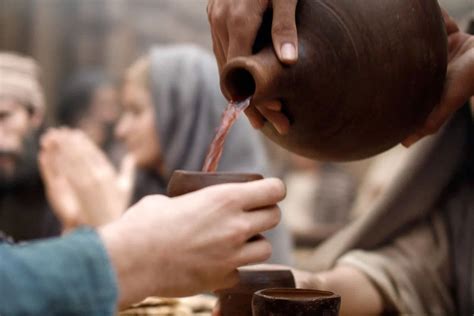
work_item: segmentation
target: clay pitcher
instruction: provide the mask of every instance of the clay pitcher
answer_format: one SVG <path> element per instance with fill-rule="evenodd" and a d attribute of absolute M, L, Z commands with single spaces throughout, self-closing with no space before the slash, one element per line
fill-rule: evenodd
<path fill-rule="evenodd" d="M 437 0 L 299 0 L 296 13 L 299 42 L 299 61 L 291 67 L 280 65 L 273 50 L 271 39 L 271 12 L 267 12 L 254 46 L 254 55 L 232 59 L 223 69 L 221 75 L 221 88 L 227 98 L 237 100 L 253 95 L 253 103 L 266 99 L 278 99 L 282 101 L 284 113 L 289 117 L 291 125 L 289 133 L 282 137 L 267 123 L 263 129 L 263 133 L 277 143 L 291 151 L 311 158 L 340 161 L 361 159 L 381 152 L 397 144 L 422 124 L 430 112 L 440 99 L 447 67 L 447 41 L 445 27 Z"/>

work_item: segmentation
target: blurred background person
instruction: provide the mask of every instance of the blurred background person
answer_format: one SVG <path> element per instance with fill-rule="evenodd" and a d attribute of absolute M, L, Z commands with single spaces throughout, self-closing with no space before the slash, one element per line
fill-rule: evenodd
<path fill-rule="evenodd" d="M 127 70 L 121 92 L 123 112 L 116 129 L 117 136 L 125 143 L 128 153 L 134 160 L 138 169 L 133 192 L 132 202 L 151 194 L 165 194 L 167 184 L 174 170 L 201 170 L 204 160 L 221 118 L 226 102 L 219 89 L 217 68 L 213 56 L 204 50 L 192 45 L 176 45 L 153 48 L 145 57 L 139 59 Z M 110 164 L 105 158 L 91 159 L 101 156 L 93 153 L 92 146 L 86 144 L 85 138 L 77 137 L 71 142 L 67 132 L 53 131 L 45 137 L 44 143 L 54 143 L 57 150 L 58 163 L 46 160 L 42 165 L 46 175 L 63 173 L 73 187 L 90 188 L 79 199 L 93 201 L 95 206 L 87 212 L 105 212 L 99 205 L 113 205 L 121 189 L 107 190 L 120 184 L 118 176 L 111 171 Z M 263 147 L 256 133 L 242 116 L 232 128 L 226 141 L 218 170 L 236 172 L 254 172 L 268 175 L 267 160 Z M 281 225 L 266 234 L 274 247 L 271 262 L 284 263 L 291 262 L 291 242 L 285 227 Z M 54 199 L 68 195 L 60 191 L 61 186 L 56 184 L 57 190 L 51 190 Z M 98 181 L 83 185 L 87 174 Z M 73 154 L 74 148 L 88 148 L 85 152 Z M 54 184 L 54 175 L 45 178 L 47 183 Z M 67 167 L 69 161 L 76 162 L 76 167 Z M 65 167 L 58 167 L 56 172 L 50 172 L 59 164 Z M 86 168 L 96 171 L 80 171 Z M 100 202 L 100 199 L 111 202 Z M 105 190 L 98 190 L 99 186 Z M 96 163 L 90 164 L 90 160 Z"/>
<path fill-rule="evenodd" d="M 45 103 L 42 89 L 39 83 L 39 68 L 33 59 L 12 53 L 0 52 L 0 230 L 17 241 L 27 240 L 57 235 L 60 231 L 60 225 L 50 208 L 46 198 L 37 165 L 38 142 L 42 129 L 43 118 L 45 110 Z"/>
<path fill-rule="evenodd" d="M 102 71 L 94 69 L 88 69 L 81 71 L 70 78 L 66 83 L 61 95 L 55 111 L 54 118 L 58 126 L 66 126 L 80 129 L 108 154 L 117 160 L 120 153 L 120 149 L 114 137 L 114 132 L 115 124 L 119 116 L 120 112 L 118 101 L 118 92 L 113 82 Z"/>
<path fill-rule="evenodd" d="M 313 246 L 327 238 L 348 223 L 350 210 L 356 193 L 356 183 L 351 174 L 339 164 L 319 162 L 294 154 L 289 154 L 289 167 L 283 177 L 287 188 L 287 196 L 281 204 L 283 215 L 294 238 L 298 245 L 305 246 Z"/>

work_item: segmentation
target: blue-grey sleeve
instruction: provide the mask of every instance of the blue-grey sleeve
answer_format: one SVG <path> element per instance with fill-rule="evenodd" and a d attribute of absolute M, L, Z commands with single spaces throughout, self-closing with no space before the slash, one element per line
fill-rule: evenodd
<path fill-rule="evenodd" d="M 82 228 L 61 238 L 53 238 L 22 245 L 9 245 L 0 243 L 0 316 L 21 315 L 114 315 L 116 311 L 116 305 L 118 293 L 115 276 L 105 249 L 98 235 L 94 230 L 87 228 Z"/>

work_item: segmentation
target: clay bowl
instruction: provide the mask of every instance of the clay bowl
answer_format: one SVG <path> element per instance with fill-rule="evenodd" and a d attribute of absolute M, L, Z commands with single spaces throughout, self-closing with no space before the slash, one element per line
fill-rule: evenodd
<path fill-rule="evenodd" d="M 341 300 L 340 296 L 328 291 L 301 289 L 276 288 L 272 289 L 268 288 L 259 291 L 254 294 L 252 302 L 253 316 L 286 316 L 290 315 L 295 316 L 338 316 Z"/>
<path fill-rule="evenodd" d="M 259 174 L 249 173 L 237 173 L 215 172 L 214 173 L 189 171 L 178 170 L 173 172 L 172 176 L 168 184 L 167 193 L 168 191 L 168 196 L 173 197 L 193 192 L 206 187 L 219 184 L 230 183 L 240 183 L 254 181 L 263 179 L 263 176 Z"/>
<path fill-rule="evenodd" d="M 252 298 L 255 292 L 267 288 L 272 288 L 276 287 L 281 288 L 295 288 L 295 281 L 292 272 L 289 270 L 254 270 L 245 268 L 241 268 L 239 271 L 239 283 L 232 288 L 221 290 L 216 292 L 219 298 L 219 303 L 221 312 L 221 316 L 252 316 Z"/>

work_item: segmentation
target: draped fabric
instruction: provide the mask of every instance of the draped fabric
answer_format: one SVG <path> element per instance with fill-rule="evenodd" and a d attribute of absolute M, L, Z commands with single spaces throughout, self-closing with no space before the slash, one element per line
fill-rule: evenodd
<path fill-rule="evenodd" d="M 339 263 L 354 264 L 368 275 L 386 298 L 388 305 L 403 313 L 422 314 L 432 314 L 436 313 L 470 315 L 474 312 L 473 288 L 474 206 L 472 143 L 472 119 L 470 109 L 466 106 L 458 112 L 439 134 L 424 141 L 410 152 L 405 167 L 387 190 L 383 198 L 378 201 L 366 215 L 356 220 L 346 228 L 316 249 L 311 266 L 315 270 L 328 269 Z"/>

